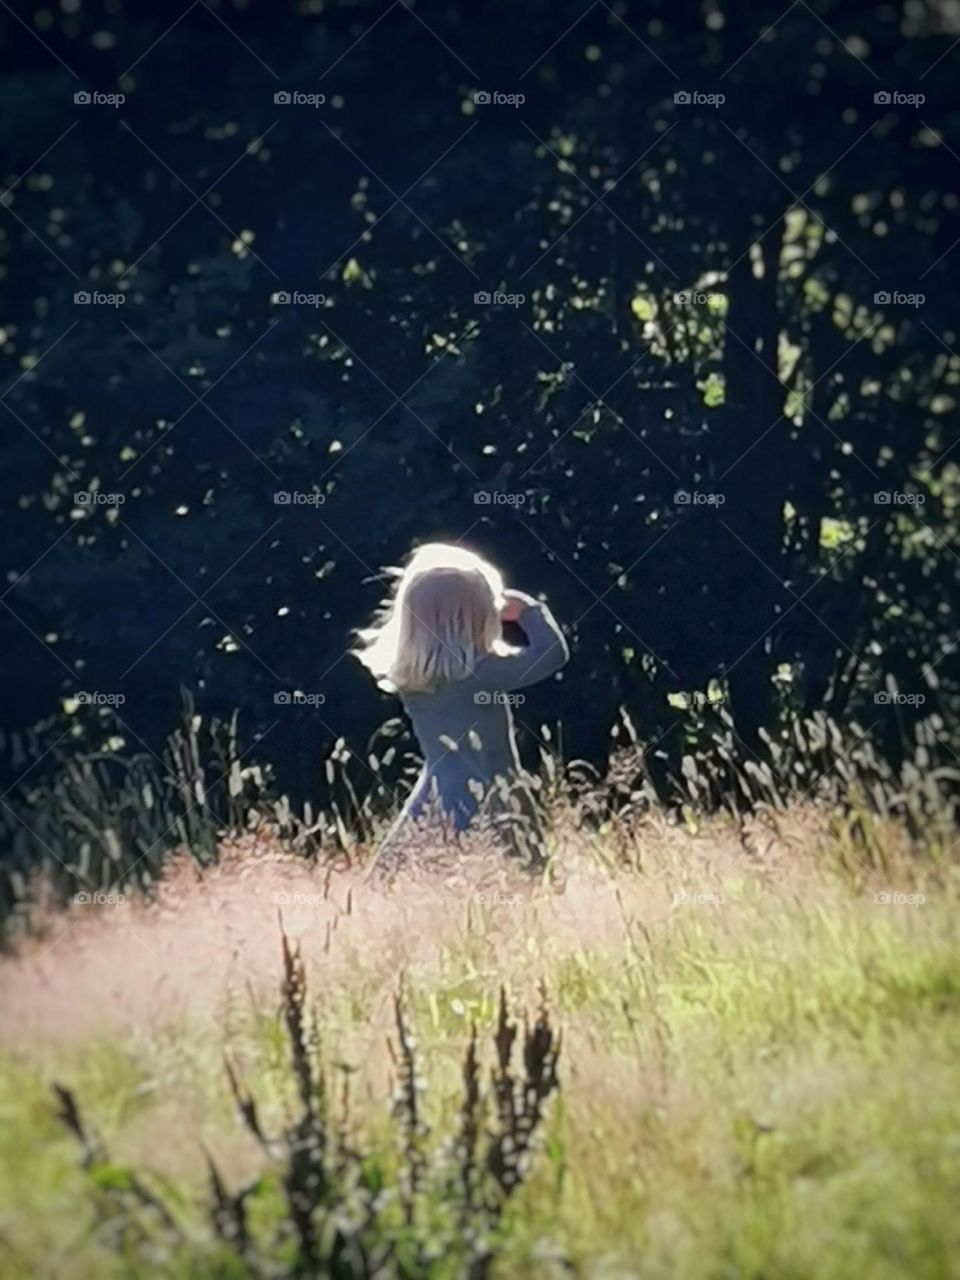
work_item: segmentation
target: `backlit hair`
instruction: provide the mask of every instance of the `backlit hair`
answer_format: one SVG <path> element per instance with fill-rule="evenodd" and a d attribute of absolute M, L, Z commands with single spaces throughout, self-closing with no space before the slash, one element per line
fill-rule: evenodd
<path fill-rule="evenodd" d="M 493 652 L 508 652 L 502 641 L 501 611 L 505 603 L 503 578 L 497 569 L 475 553 L 453 544 L 432 543 L 416 548 L 404 569 L 391 570 L 399 579 L 372 626 L 357 633 L 360 643 L 353 652 L 383 686 L 393 690 L 430 690 L 440 683 L 459 680 L 472 674 L 478 661 Z"/>

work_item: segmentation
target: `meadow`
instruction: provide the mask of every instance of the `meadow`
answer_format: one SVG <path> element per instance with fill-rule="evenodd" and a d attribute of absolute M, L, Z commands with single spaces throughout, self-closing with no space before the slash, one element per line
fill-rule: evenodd
<path fill-rule="evenodd" d="M 739 822 L 723 814 L 678 822 L 652 809 L 588 824 L 568 797 L 554 797 L 554 865 L 534 884 L 482 854 L 378 889 L 364 882 L 365 846 L 332 860 L 302 858 L 269 825 L 222 840 L 216 865 L 174 856 L 149 901 L 136 891 L 63 908 L 35 903 L 31 935 L 14 942 L 0 964 L 0 1270 L 5 1277 L 489 1276 L 895 1280 L 960 1276 L 960 950 L 957 870 L 948 843 L 918 843 L 896 819 L 811 803 L 767 809 Z"/>

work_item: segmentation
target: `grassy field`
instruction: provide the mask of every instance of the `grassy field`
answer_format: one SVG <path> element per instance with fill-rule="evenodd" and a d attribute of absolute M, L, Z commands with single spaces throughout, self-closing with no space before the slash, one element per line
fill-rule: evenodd
<path fill-rule="evenodd" d="M 892 824 L 855 846 L 838 821 L 810 807 L 756 822 L 743 834 L 721 819 L 688 830 L 651 818 L 586 836 L 562 829 L 553 880 L 536 886 L 483 862 L 375 891 L 357 871 L 309 867 L 264 833 L 225 844 L 220 865 L 201 874 L 187 861 L 172 866 L 156 902 L 92 903 L 42 917 L 39 936 L 0 962 L 0 1273 L 7 1277 L 78 1277 L 355 1275 L 865 1280 L 960 1277 L 960 939 L 957 873 L 947 850 L 919 853 Z"/>

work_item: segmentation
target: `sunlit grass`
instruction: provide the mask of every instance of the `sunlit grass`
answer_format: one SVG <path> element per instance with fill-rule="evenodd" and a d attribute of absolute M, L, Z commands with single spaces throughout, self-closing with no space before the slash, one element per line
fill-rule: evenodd
<path fill-rule="evenodd" d="M 691 835 L 649 824 L 638 831 L 645 874 L 619 869 L 610 849 L 571 839 L 555 882 L 539 888 L 504 877 L 501 891 L 408 884 L 385 898 L 344 875 L 323 899 L 320 876 L 295 863 L 236 857 L 191 887 L 179 885 L 161 910 L 101 916 L 42 956 L 46 942 L 0 964 L 0 993 L 21 989 L 17 1027 L 4 1021 L 0 1093 L 0 1243 L 4 1275 L 246 1275 L 213 1239 L 207 1212 L 206 1148 L 233 1189 L 262 1175 L 249 1201 L 251 1228 L 266 1241 L 284 1216 L 277 1172 L 238 1122 L 226 1078 L 225 1057 L 256 1100 L 265 1132 L 278 1133 L 292 1109 L 289 1050 L 278 1004 L 279 931 L 271 894 L 279 884 L 315 894 L 309 909 L 285 908 L 284 927 L 301 941 L 334 1111 L 349 1080 L 351 1130 L 361 1135 L 387 1182 L 403 1169 L 390 1116 L 392 996 L 402 984 L 424 1074 L 423 1116 L 433 1136 L 450 1135 L 457 1124 L 463 1051 L 472 1022 L 488 1044 L 502 983 L 518 1010 L 534 1008 L 541 980 L 563 1033 L 559 1095 L 550 1101 L 531 1174 L 509 1204 L 496 1237 L 494 1275 L 694 1277 L 944 1277 L 956 1274 L 960 1180 L 960 959 L 955 878 L 941 867 L 891 854 L 898 879 L 853 867 L 829 833 L 798 852 L 795 841 L 747 857 L 727 823 Z M 187 1236 L 177 1251 L 149 1237 L 135 1247 L 97 1219 L 95 1181 L 79 1167 L 79 1146 L 56 1119 L 50 1088 L 55 1079 L 70 1087 L 110 1154 L 115 1179 L 133 1170 L 168 1206 Z M 915 905 L 877 903 L 882 892 L 924 895 Z M 439 1233 L 447 1211 L 439 1199 L 428 1216 Z M 77 1018 L 76 1002 L 101 1001 L 93 1016 Z M 458 1274 L 452 1257 L 430 1274 Z"/>

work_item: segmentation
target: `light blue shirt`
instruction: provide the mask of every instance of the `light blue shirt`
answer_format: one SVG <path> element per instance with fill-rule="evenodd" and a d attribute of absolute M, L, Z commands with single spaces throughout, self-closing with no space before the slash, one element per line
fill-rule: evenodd
<path fill-rule="evenodd" d="M 410 718 L 424 758 L 424 768 L 400 818 L 419 817 L 427 801 L 436 793 L 443 810 L 452 817 L 456 830 L 466 829 L 481 799 L 496 778 L 509 778 L 520 771 L 509 693 L 551 676 L 569 660 L 568 644 L 547 605 L 515 592 L 513 596 L 522 602 L 516 622 L 527 638 L 527 646 L 509 654 L 488 654 L 477 663 L 472 674 L 460 680 L 446 682 L 427 692 L 403 691 L 400 698 Z"/>

